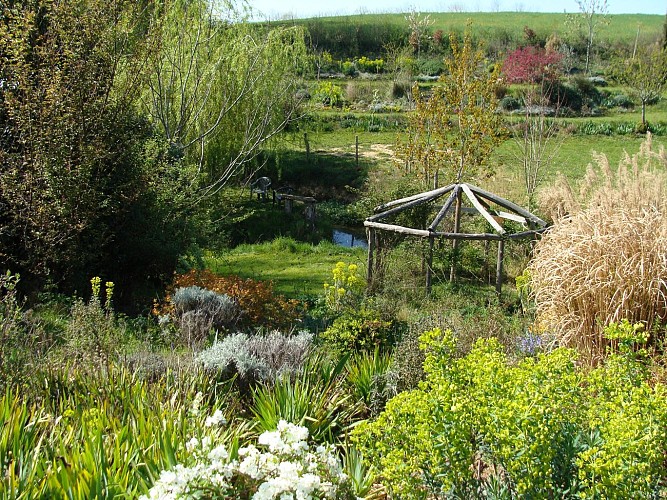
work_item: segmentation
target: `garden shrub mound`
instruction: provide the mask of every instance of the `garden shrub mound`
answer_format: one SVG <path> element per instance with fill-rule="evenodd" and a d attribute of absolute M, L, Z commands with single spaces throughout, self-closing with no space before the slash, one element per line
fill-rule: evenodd
<path fill-rule="evenodd" d="M 576 347 L 587 361 L 595 362 L 605 355 L 609 342 L 602 334 L 604 325 L 626 318 L 633 322 L 642 322 L 652 334 L 652 342 L 657 345 L 664 336 L 664 326 L 667 317 L 667 160 L 663 149 L 657 153 L 651 150 L 650 138 L 643 145 L 640 152 L 632 157 L 626 155 L 615 174 L 611 171 L 604 155 L 595 155 L 597 169 L 590 167 L 579 197 L 574 196 L 574 190 L 561 183 L 558 194 L 550 199 L 556 218 L 555 224 L 537 245 L 534 258 L 529 266 L 532 292 L 537 308 L 537 330 L 553 334 L 558 345 Z"/>
<path fill-rule="evenodd" d="M 197 358 L 207 369 L 220 371 L 229 375 L 237 374 L 246 385 L 260 380 L 272 382 L 279 376 L 296 374 L 312 350 L 312 334 L 304 331 L 294 335 L 286 335 L 278 331 L 274 331 L 266 335 L 238 333 L 225 337 L 200 353 Z"/>
<path fill-rule="evenodd" d="M 271 329 L 290 328 L 300 316 L 299 301 L 289 300 L 274 292 L 272 283 L 234 276 L 220 276 L 208 270 L 192 270 L 187 273 L 176 276 L 162 303 L 154 303 L 153 314 L 158 317 L 178 314 L 178 298 L 172 291 L 182 289 L 197 290 L 196 299 L 183 296 L 184 309 L 203 315 L 209 308 L 209 301 L 218 306 L 223 300 L 228 307 L 221 308 L 226 312 L 225 321 L 219 325 L 228 327 L 232 324 L 240 329 L 250 329 L 260 326 Z M 237 316 L 235 311 L 231 316 L 232 304 L 237 304 L 241 312 Z M 207 312 L 206 317 L 211 317 Z"/>
<path fill-rule="evenodd" d="M 174 321 L 179 330 L 186 336 L 189 345 L 198 345 L 205 341 L 211 330 L 225 330 L 234 326 L 243 315 L 237 301 L 225 294 L 221 294 L 196 286 L 177 288 L 172 298 L 174 306 Z"/>
<path fill-rule="evenodd" d="M 377 419 L 360 423 L 353 432 L 352 441 L 376 469 L 383 484 L 394 498 L 655 498 L 665 494 L 667 438 L 665 431 L 667 420 L 666 387 L 651 383 L 645 357 L 638 357 L 633 349 L 643 340 L 642 329 L 626 322 L 610 327 L 610 336 L 623 340 L 625 348 L 607 358 L 604 364 L 594 369 L 578 366 L 574 349 L 562 348 L 514 364 L 509 362 L 500 343 L 494 339 L 480 339 L 466 357 L 456 358 L 457 342 L 451 331 L 431 330 L 419 338 L 426 355 L 424 366 L 426 378 L 418 389 L 404 392 L 391 399 Z"/>

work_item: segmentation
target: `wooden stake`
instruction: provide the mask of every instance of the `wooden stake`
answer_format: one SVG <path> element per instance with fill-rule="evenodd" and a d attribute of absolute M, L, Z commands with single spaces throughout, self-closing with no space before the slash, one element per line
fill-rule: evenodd
<path fill-rule="evenodd" d="M 374 258 L 375 242 L 375 231 L 373 228 L 367 227 L 366 231 L 368 244 L 367 269 L 367 285 L 370 289 L 372 287 L 373 273 Z"/>
<path fill-rule="evenodd" d="M 496 292 L 498 296 L 500 296 L 502 287 L 502 273 L 503 269 L 504 249 L 505 244 L 504 240 L 499 240 L 498 245 L 498 251 L 496 271 Z"/>
<path fill-rule="evenodd" d="M 357 134 L 355 137 L 355 153 L 356 163 L 357 169 L 359 166 L 359 137 Z"/>
<path fill-rule="evenodd" d="M 455 209 L 454 228 L 454 233 L 460 233 L 461 208 L 461 195 L 462 191 L 458 190 L 457 192 Z M 450 270 L 450 282 L 453 282 L 456 276 L 456 270 L 457 258 L 456 254 L 458 249 L 459 243 L 458 237 L 453 240 L 453 258 Z"/>
<path fill-rule="evenodd" d="M 432 268 L 433 256 L 434 238 L 432 235 L 429 239 L 429 247 L 426 265 L 426 293 L 430 296 L 432 285 Z"/>

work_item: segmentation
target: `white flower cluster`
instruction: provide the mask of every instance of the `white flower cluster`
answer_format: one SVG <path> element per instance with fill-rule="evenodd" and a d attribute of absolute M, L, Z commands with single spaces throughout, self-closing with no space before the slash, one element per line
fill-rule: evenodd
<path fill-rule="evenodd" d="M 163 471 L 147 495 L 139 500 L 160 499 L 199 499 L 205 491 L 208 497 L 212 491 L 222 497 L 241 496 L 259 500 L 271 499 L 296 500 L 351 497 L 348 478 L 344 472 L 332 446 L 319 446 L 313 449 L 307 444 L 308 429 L 281 420 L 275 432 L 265 432 L 259 436 L 258 445 L 269 449 L 262 451 L 253 445 L 239 449 L 237 458 L 232 460 L 223 444 L 214 447 L 210 438 L 192 439 L 185 444 L 194 465 L 187 467 L 180 464 L 168 471 Z M 207 426 L 219 424 L 221 415 L 214 415 L 206 420 Z"/>

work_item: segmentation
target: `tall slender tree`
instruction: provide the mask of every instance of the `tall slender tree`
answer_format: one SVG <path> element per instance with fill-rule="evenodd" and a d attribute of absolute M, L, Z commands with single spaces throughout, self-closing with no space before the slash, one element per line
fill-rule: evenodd
<path fill-rule="evenodd" d="M 398 147 L 398 158 L 406 171 L 416 174 L 430 184 L 443 173 L 445 182 L 456 182 L 491 175 L 492 169 L 488 162 L 492 150 L 500 141 L 503 134 L 502 120 L 496 112 L 498 103 L 493 90 L 499 81 L 498 67 L 490 72 L 486 70 L 483 51 L 472 39 L 471 24 L 468 23 L 461 42 L 454 34 L 449 35 L 453 55 L 445 60 L 445 70 L 430 95 L 420 94 L 418 85 L 413 88 L 416 110 L 411 117 L 406 139 L 400 141 Z"/>
<path fill-rule="evenodd" d="M 579 10 L 579 15 L 569 16 L 569 21 L 579 30 L 583 30 L 586 44 L 585 74 L 590 74 L 591 62 L 594 44 L 594 38 L 600 27 L 609 23 L 608 12 L 608 0 L 576 0 Z"/>

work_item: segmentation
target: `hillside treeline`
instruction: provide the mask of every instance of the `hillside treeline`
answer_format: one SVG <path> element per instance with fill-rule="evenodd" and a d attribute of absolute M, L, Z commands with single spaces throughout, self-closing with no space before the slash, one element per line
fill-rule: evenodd
<path fill-rule="evenodd" d="M 421 13 L 413 11 L 403 14 L 364 14 L 341 17 L 323 17 L 286 21 L 276 21 L 274 25 L 288 26 L 293 25 L 303 26 L 309 35 L 310 46 L 315 51 L 330 53 L 335 59 L 352 60 L 361 56 L 386 58 L 389 52 L 399 47 L 412 47 L 419 56 L 437 57 L 450 52 L 448 34 L 455 33 L 461 38 L 467 21 L 473 21 L 475 41 L 483 41 L 487 55 L 494 60 L 519 47 L 527 45 L 546 46 L 550 39 L 566 44 L 573 55 L 585 57 L 588 40 L 585 26 L 577 26 L 577 20 L 583 13 L 557 14 L 514 12 L 480 13 L 451 12 L 443 13 Z M 595 27 L 595 53 L 603 60 L 608 60 L 621 53 L 630 53 L 639 46 L 654 42 L 663 33 L 663 17 L 651 15 L 602 15 L 598 12 L 601 24 Z"/>

